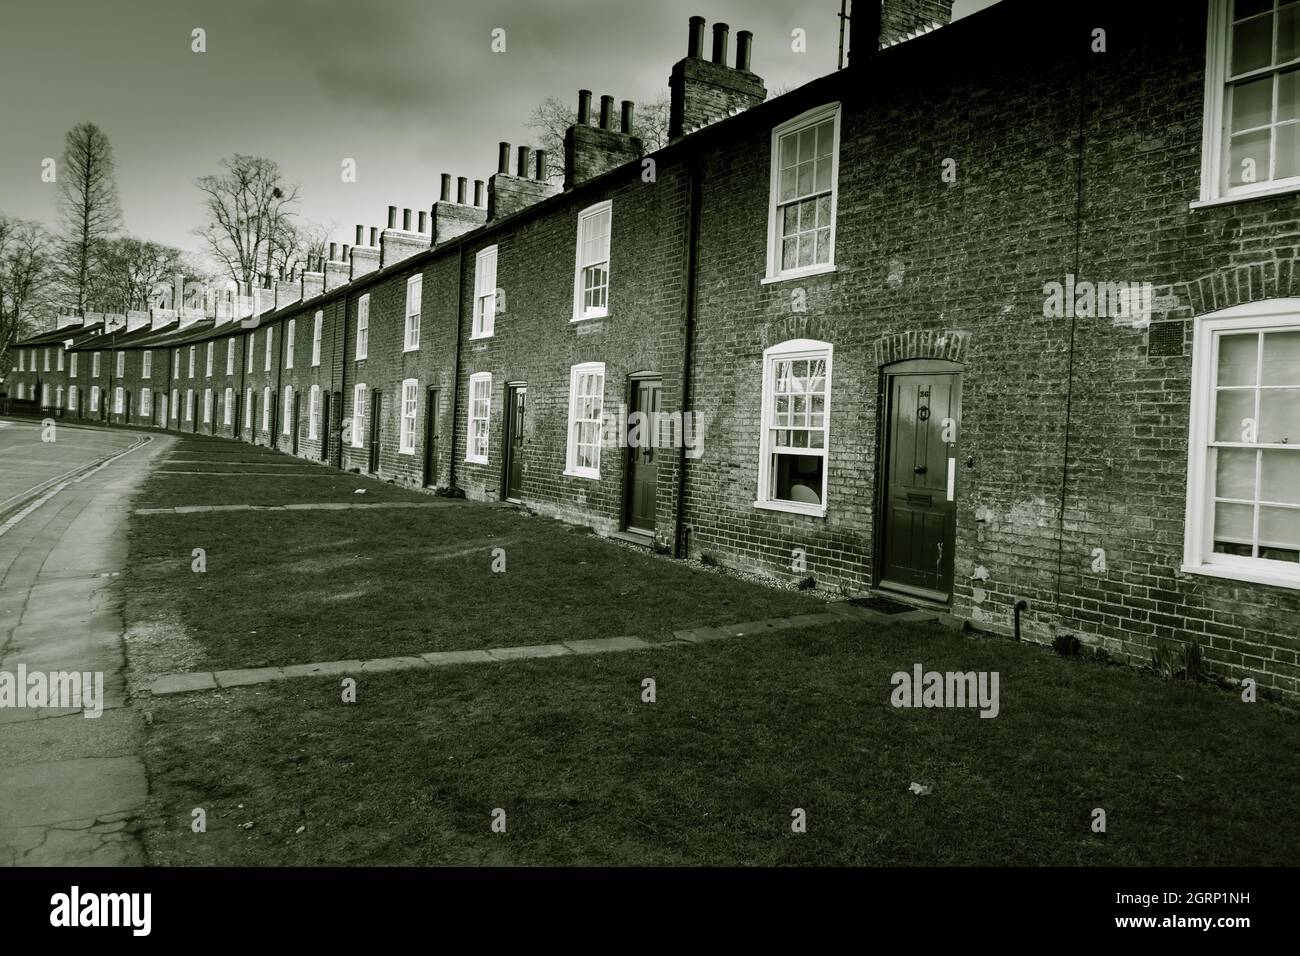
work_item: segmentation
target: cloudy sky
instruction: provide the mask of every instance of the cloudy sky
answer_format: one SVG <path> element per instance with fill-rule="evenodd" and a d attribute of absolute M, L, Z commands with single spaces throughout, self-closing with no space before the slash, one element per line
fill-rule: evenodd
<path fill-rule="evenodd" d="M 575 103 L 578 88 L 642 102 L 666 91 L 670 65 L 685 54 L 687 20 L 693 13 L 731 24 L 733 56 L 735 32 L 746 28 L 755 34 L 753 66 L 771 89 L 794 87 L 835 68 L 838 0 L 291 0 L 1 0 L 0 59 L 0 212 L 55 224 L 55 186 L 40 182 L 41 161 L 61 155 L 66 131 L 80 121 L 96 122 L 112 140 L 126 229 L 134 235 L 196 251 L 202 247 L 192 234 L 204 215 L 193 178 L 216 170 L 219 159 L 237 151 L 278 160 L 290 181 L 301 184 L 302 217 L 336 227 L 331 238 L 350 244 L 355 223 L 381 225 L 386 205 L 426 209 L 437 197 L 439 173 L 485 179 L 495 169 L 497 142 L 528 143 L 527 117 L 550 94 Z M 807 31 L 808 52 L 792 53 L 789 39 L 796 26 Z M 955 15 L 966 15 L 996 0 L 956 0 Z M 500 26 L 506 30 L 506 53 L 491 52 L 491 32 Z M 191 53 L 191 31 L 206 30 L 207 53 Z M 341 182 L 342 159 L 356 160 L 357 182 Z"/>

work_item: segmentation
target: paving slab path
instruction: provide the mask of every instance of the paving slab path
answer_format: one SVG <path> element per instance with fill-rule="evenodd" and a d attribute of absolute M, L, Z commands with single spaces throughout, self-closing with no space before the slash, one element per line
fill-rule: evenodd
<path fill-rule="evenodd" d="M 92 467 L 43 493 L 42 500 L 0 535 L 0 673 L 73 671 L 103 673 L 103 715 L 88 719 L 80 709 L 0 707 L 0 865 L 133 865 L 147 862 L 135 833 L 134 814 L 147 798 L 147 778 L 140 754 L 143 729 L 139 713 L 128 705 L 122 612 L 112 588 L 127 559 L 126 525 L 131 495 L 142 482 L 153 459 L 169 451 L 175 439 L 155 434 L 152 439 L 102 463 L 103 447 L 86 442 L 81 464 Z M 60 453 L 75 464 L 78 434 L 71 429 L 59 431 Z M 38 457 L 44 450 L 17 444 L 10 452 Z"/>

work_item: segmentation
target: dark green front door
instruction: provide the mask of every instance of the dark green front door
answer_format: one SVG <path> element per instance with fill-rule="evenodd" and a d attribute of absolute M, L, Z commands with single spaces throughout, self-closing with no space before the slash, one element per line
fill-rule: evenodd
<path fill-rule="evenodd" d="M 893 374 L 887 377 L 888 418 L 884 504 L 884 536 L 880 585 L 945 601 L 952 591 L 955 536 L 955 492 L 957 433 L 960 420 L 960 380 L 956 373 Z"/>
<path fill-rule="evenodd" d="M 628 466 L 626 527 L 630 530 L 651 533 L 655 531 L 657 498 L 657 429 L 652 426 L 660 411 L 661 385 L 658 380 L 638 380 L 633 382 L 628 422 Z"/>
<path fill-rule="evenodd" d="M 510 500 L 521 500 L 523 491 L 524 471 L 524 446 L 526 439 L 526 423 L 527 385 L 508 386 L 507 416 L 506 421 L 508 429 L 506 444 L 507 457 L 506 466 L 506 490 L 505 499 Z"/>

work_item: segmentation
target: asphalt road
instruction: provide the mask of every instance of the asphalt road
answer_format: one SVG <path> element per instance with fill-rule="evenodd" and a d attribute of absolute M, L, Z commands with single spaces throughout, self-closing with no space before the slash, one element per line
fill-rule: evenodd
<path fill-rule="evenodd" d="M 55 423 L 52 434 L 53 441 L 42 441 L 44 429 L 38 421 L 0 418 L 0 518 L 6 516 L 42 485 L 112 454 L 125 450 L 139 439 L 140 433 Z"/>

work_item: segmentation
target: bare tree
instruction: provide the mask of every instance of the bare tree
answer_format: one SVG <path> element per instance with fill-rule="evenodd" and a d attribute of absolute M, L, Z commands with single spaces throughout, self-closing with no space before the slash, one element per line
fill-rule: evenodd
<path fill-rule="evenodd" d="M 78 314 L 84 314 L 92 282 L 104 252 L 104 243 L 121 227 L 121 211 L 114 176 L 114 164 L 111 145 L 103 131 L 93 123 L 77 124 L 67 135 L 61 169 L 57 176 L 61 195 L 60 210 L 64 234 L 60 249 L 60 269 L 70 297 Z"/>
<path fill-rule="evenodd" d="M 256 277 L 267 276 L 279 270 L 294 256 L 297 245 L 293 221 L 299 186 L 285 183 L 278 163 L 261 157 L 235 154 L 220 161 L 223 172 L 197 178 L 196 184 L 203 194 L 209 222 L 195 232 L 206 243 L 210 252 L 232 279 L 250 286 Z"/>
<path fill-rule="evenodd" d="M 538 147 L 546 150 L 548 155 L 548 177 L 554 181 L 562 180 L 564 173 L 564 133 L 576 120 L 576 107 L 553 96 L 545 99 L 535 108 L 526 125 L 535 133 Z M 634 133 L 642 139 L 646 152 L 653 152 L 668 144 L 669 100 L 666 93 L 656 99 L 637 104 L 634 116 Z"/>
<path fill-rule="evenodd" d="M 95 282 L 94 302 L 105 311 L 125 312 L 134 309 L 146 309 L 153 289 L 161 282 L 172 280 L 178 274 L 188 274 L 193 271 L 187 266 L 182 250 L 149 241 L 130 237 L 111 239 L 105 245 L 105 251 L 99 274 Z"/>
<path fill-rule="evenodd" d="M 38 224 L 0 214 L 0 371 L 9 368 L 8 352 L 13 342 L 33 332 L 54 316 L 54 289 L 56 270 L 50 238 Z"/>

